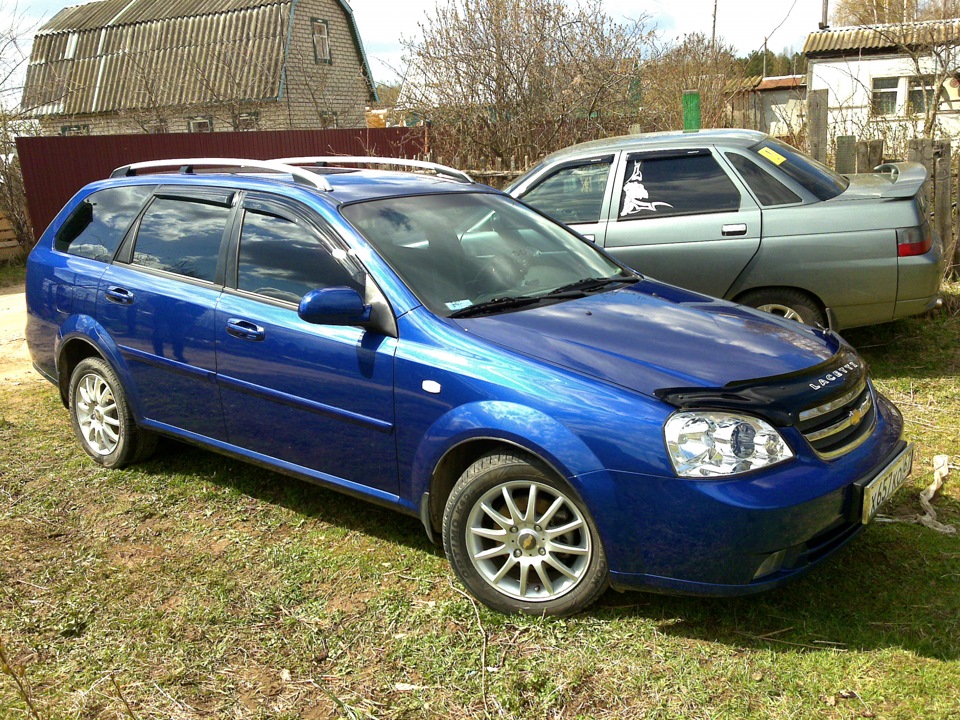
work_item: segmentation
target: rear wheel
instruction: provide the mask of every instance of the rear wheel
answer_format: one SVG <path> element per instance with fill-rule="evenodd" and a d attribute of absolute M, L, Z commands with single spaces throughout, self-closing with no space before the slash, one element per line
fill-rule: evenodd
<path fill-rule="evenodd" d="M 607 561 L 593 521 L 576 495 L 542 463 L 527 454 L 507 451 L 485 455 L 468 468 L 454 487 L 446 506 L 443 521 L 444 548 L 456 574 L 473 595 L 493 609 L 507 613 L 521 612 L 536 615 L 567 615 L 585 608 L 605 590 L 608 580 Z"/>
<path fill-rule="evenodd" d="M 818 302 L 804 292 L 790 288 L 773 288 L 748 292 L 738 299 L 739 303 L 782 317 L 814 326 L 827 327 L 827 322 L 825 315 Z"/>
<path fill-rule="evenodd" d="M 107 362 L 98 357 L 89 357 L 78 363 L 71 376 L 69 390 L 69 405 L 73 429 L 83 449 L 98 463 L 109 468 L 119 468 L 146 458 L 155 450 L 157 440 L 156 436 L 137 427 L 118 378 Z"/>

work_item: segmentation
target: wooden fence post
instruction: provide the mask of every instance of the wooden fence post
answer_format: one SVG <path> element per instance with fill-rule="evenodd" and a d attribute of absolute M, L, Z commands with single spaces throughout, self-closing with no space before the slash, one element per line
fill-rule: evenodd
<path fill-rule="evenodd" d="M 809 154 L 822 163 L 826 163 L 827 149 L 828 107 L 828 90 L 814 90 L 808 92 L 807 103 L 807 115 Z"/>
<path fill-rule="evenodd" d="M 934 225 L 941 239 L 946 256 L 948 268 L 952 263 L 956 242 L 954 238 L 954 233 L 952 219 L 952 202 L 953 198 L 952 175 L 952 157 L 951 144 L 949 140 L 941 140 L 936 142 L 934 156 L 935 160 L 934 183 Z"/>
<path fill-rule="evenodd" d="M 857 172 L 857 143 L 854 136 L 838 136 L 836 139 L 836 150 L 835 169 L 837 173 L 844 174 L 851 174 Z"/>
<path fill-rule="evenodd" d="M 862 141 L 857 143 L 856 164 L 857 168 L 856 173 L 867 173 L 872 172 L 874 168 L 881 164 L 883 159 L 883 139 L 878 140 Z"/>

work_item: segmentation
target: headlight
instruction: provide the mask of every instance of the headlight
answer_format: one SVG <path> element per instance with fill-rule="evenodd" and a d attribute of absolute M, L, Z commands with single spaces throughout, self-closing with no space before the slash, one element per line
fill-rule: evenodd
<path fill-rule="evenodd" d="M 668 419 L 664 427 L 665 437 L 669 455 L 676 472 L 682 477 L 703 478 L 738 474 L 773 465 L 791 459 L 794 454 L 776 430 L 768 423 L 758 418 L 724 412 L 677 412 Z"/>

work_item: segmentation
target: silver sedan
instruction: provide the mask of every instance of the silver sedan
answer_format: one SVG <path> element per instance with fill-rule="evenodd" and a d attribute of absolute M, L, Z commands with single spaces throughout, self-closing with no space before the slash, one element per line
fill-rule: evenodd
<path fill-rule="evenodd" d="M 763 133 L 743 130 L 709 130 L 689 133 L 660 133 L 619 137 L 576 145 L 547 157 L 508 188 L 508 192 L 581 233 L 639 271 L 660 280 L 820 326 L 840 329 L 889 321 L 926 311 L 940 304 L 939 289 L 945 260 L 942 244 L 930 222 L 921 190 L 928 173 L 919 163 L 897 163 L 882 167 L 878 173 L 842 176 L 795 149 Z"/>

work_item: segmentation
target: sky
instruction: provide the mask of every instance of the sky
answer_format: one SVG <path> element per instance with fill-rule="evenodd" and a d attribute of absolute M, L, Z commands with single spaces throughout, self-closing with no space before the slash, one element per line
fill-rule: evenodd
<path fill-rule="evenodd" d="M 764 37 L 769 38 L 768 46 L 774 53 L 787 49 L 800 51 L 808 33 L 816 31 L 822 14 L 822 0 L 603 0 L 606 12 L 615 19 L 635 18 L 644 13 L 665 39 L 681 38 L 685 34 L 699 32 L 707 35 L 711 33 L 714 2 L 717 8 L 717 35 L 736 48 L 740 56 L 763 47 Z M 403 65 L 401 40 L 419 37 L 418 25 L 442 0 L 350 0 L 374 79 L 379 82 L 395 82 Z M 82 3 L 60 0 L 0 0 L 0 8 L 7 9 L 16 4 L 20 13 L 26 16 L 29 24 L 40 24 L 64 7 Z"/>

